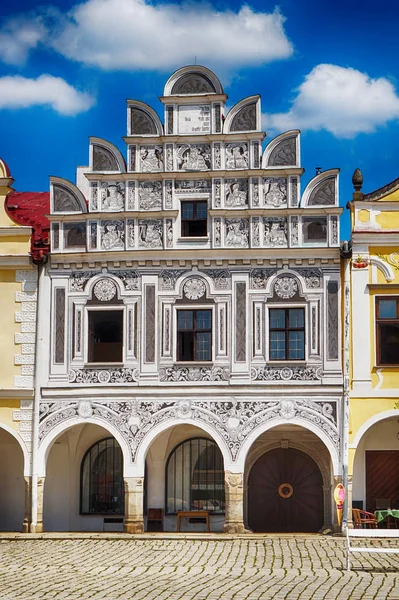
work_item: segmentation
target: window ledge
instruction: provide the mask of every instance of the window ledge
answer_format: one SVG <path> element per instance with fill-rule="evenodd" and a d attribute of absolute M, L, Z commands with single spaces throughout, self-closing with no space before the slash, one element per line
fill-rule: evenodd
<path fill-rule="evenodd" d="M 391 370 L 399 370 L 399 364 L 391 364 L 387 365 L 375 365 L 371 368 L 374 370 L 388 369 Z"/>
<path fill-rule="evenodd" d="M 104 368 L 115 367 L 119 368 L 124 366 L 124 362 L 110 362 L 108 363 L 85 363 L 84 366 L 86 368 Z"/>
<path fill-rule="evenodd" d="M 195 361 L 191 362 L 183 361 L 182 362 L 176 361 L 173 366 L 181 366 L 194 367 L 209 366 L 213 366 L 213 361 Z"/>
<path fill-rule="evenodd" d="M 270 360 L 266 361 L 266 364 L 274 367 L 278 367 L 281 366 L 282 368 L 285 367 L 292 365 L 293 366 L 313 366 L 313 364 L 303 360 L 299 360 L 287 359 L 286 361 L 280 360 L 274 360 L 276 361 Z M 320 366 L 319 364 L 316 366 Z"/>
<path fill-rule="evenodd" d="M 181 237 L 177 238 L 177 241 L 180 242 L 208 242 L 209 240 L 209 236 L 184 236 L 186 237 Z"/>

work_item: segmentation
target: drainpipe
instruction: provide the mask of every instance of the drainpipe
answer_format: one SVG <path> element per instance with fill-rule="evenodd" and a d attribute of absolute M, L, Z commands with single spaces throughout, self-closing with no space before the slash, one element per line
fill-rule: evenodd
<path fill-rule="evenodd" d="M 350 242 L 344 241 L 341 248 L 341 257 L 344 263 L 344 321 L 343 344 L 343 408 L 342 431 L 342 482 L 346 492 L 346 498 L 344 502 L 343 509 L 342 530 L 346 531 L 348 524 L 349 507 L 351 500 L 351 494 L 348 493 L 348 468 L 349 454 L 348 450 L 349 436 L 349 423 L 350 413 L 349 409 L 350 397 L 350 381 L 349 377 L 350 361 L 350 268 L 352 252 Z"/>
<path fill-rule="evenodd" d="M 31 518 L 30 533 L 40 533 L 42 529 L 42 524 L 37 531 L 38 521 L 38 456 L 39 434 L 39 413 L 41 389 L 41 368 L 45 363 L 45 358 L 43 355 L 43 321 L 48 315 L 41 305 L 41 299 L 43 292 L 43 286 L 45 275 L 45 265 L 47 261 L 47 255 L 39 260 L 32 259 L 33 263 L 37 265 L 38 273 L 36 316 L 35 355 L 34 384 L 33 426 L 32 433 L 32 468 L 31 491 Z"/>

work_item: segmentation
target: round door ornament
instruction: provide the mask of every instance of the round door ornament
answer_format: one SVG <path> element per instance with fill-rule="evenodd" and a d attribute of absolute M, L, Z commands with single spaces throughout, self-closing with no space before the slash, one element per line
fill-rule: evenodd
<path fill-rule="evenodd" d="M 287 483 L 282 483 L 279 487 L 278 489 L 278 493 L 281 498 L 286 499 L 290 498 L 293 494 L 293 488 L 291 484 Z"/>

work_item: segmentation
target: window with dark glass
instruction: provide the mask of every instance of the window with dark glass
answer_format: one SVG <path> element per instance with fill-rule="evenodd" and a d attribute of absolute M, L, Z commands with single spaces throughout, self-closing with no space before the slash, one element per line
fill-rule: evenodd
<path fill-rule="evenodd" d="M 177 310 L 177 360 L 182 361 L 210 361 L 212 358 L 212 310 Z"/>
<path fill-rule="evenodd" d="M 376 314 L 377 336 L 377 365 L 399 365 L 399 298 L 385 297 L 380 297 L 376 299 Z"/>
<path fill-rule="evenodd" d="M 181 233 L 182 237 L 202 237 L 207 236 L 207 201 L 185 201 L 181 203 Z"/>
<path fill-rule="evenodd" d="M 123 362 L 123 310 L 111 310 L 103 311 L 89 310 L 88 315 L 89 328 L 88 335 L 88 361 L 94 363 Z"/>
<path fill-rule="evenodd" d="M 275 309 L 269 309 L 269 360 L 305 360 L 305 312 L 303 308 L 277 308 Z"/>
<path fill-rule="evenodd" d="M 123 461 L 121 448 L 114 438 L 110 437 L 98 441 L 89 448 L 82 461 L 81 470 L 81 490 L 80 510 L 81 514 L 124 515 L 124 509 Z"/>
<path fill-rule="evenodd" d="M 166 513 L 173 514 L 180 510 L 205 510 L 214 513 L 224 513 L 224 474 L 223 457 L 218 447 L 213 440 L 202 438 L 194 438 L 185 441 L 176 447 L 168 458 L 166 469 L 166 488 L 167 492 L 166 505 Z"/>
<path fill-rule="evenodd" d="M 86 223 L 65 223 L 64 226 L 64 248 L 86 248 Z"/>
<path fill-rule="evenodd" d="M 303 227 L 303 239 L 304 243 L 325 243 L 327 240 L 327 219 L 324 217 L 302 217 Z"/>

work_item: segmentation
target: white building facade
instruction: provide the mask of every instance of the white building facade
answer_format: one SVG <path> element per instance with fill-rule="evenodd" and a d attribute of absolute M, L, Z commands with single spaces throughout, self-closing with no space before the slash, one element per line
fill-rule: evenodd
<path fill-rule="evenodd" d="M 301 193 L 300 131 L 282 133 L 264 148 L 259 95 L 245 98 L 224 115 L 227 98 L 217 77 L 205 67 L 189 66 L 176 71 L 167 82 L 161 101 L 164 106 L 164 125 L 151 107 L 137 100 L 127 102 L 126 162 L 116 146 L 99 138 L 90 139 L 90 166 L 77 169 L 77 186 L 60 178 L 51 178 L 51 255 L 40 277 L 36 396 L 32 531 L 123 529 L 134 534 L 152 528 L 152 509 L 161 509 L 163 530 L 175 531 L 177 511 L 210 511 L 213 531 L 316 531 L 334 524 L 333 489 L 341 477 L 342 437 L 342 387 L 338 169 L 318 173 Z M 203 525 L 190 518 L 188 530 L 200 530 Z"/>

